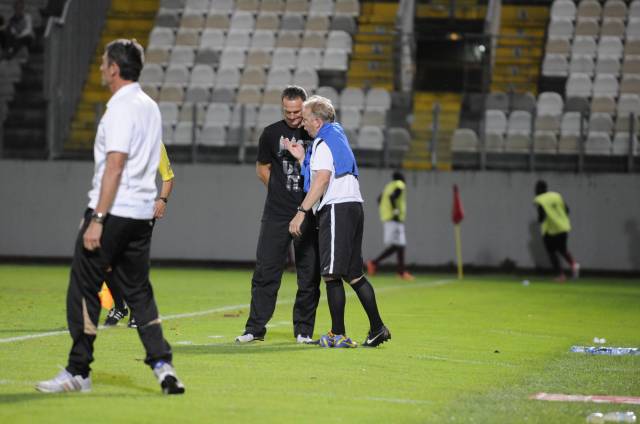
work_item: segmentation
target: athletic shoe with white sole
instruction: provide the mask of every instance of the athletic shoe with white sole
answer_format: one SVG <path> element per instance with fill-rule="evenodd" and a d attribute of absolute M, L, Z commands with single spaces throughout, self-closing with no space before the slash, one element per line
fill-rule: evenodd
<path fill-rule="evenodd" d="M 370 331 L 366 340 L 362 344 L 363 347 L 376 347 L 385 342 L 391 339 L 391 334 L 387 327 L 382 326 L 382 328 L 374 333 Z"/>
<path fill-rule="evenodd" d="M 127 326 L 130 328 L 137 328 L 138 326 L 136 321 L 134 317 L 132 316 L 131 315 Z"/>
<path fill-rule="evenodd" d="M 250 343 L 256 341 L 264 341 L 264 336 L 254 336 L 253 334 L 249 333 L 243 333 L 245 334 L 239 336 L 235 338 L 235 342 L 238 344 L 243 344 Z"/>
<path fill-rule="evenodd" d="M 108 313 L 104 323 L 105 326 L 114 326 L 118 324 L 118 322 L 128 315 L 128 308 L 120 309 L 113 307 Z"/>
<path fill-rule="evenodd" d="M 297 343 L 300 344 L 317 344 L 317 342 L 316 342 L 310 337 L 308 335 L 298 334 L 296 340 Z"/>
<path fill-rule="evenodd" d="M 576 262 L 572 262 L 574 263 L 571 266 L 572 274 L 572 278 L 574 279 L 578 279 L 580 275 L 580 264 Z"/>
<path fill-rule="evenodd" d="M 153 366 L 153 371 L 161 386 L 163 393 L 169 395 L 178 394 L 182 394 L 185 392 L 185 388 L 178 378 L 172 365 L 163 361 L 159 361 Z"/>
<path fill-rule="evenodd" d="M 36 390 L 45 393 L 79 392 L 87 392 L 91 391 L 91 381 L 90 377 L 84 378 L 79 375 L 72 375 L 64 368 L 60 373 L 51 380 L 41 381 L 36 384 Z"/>

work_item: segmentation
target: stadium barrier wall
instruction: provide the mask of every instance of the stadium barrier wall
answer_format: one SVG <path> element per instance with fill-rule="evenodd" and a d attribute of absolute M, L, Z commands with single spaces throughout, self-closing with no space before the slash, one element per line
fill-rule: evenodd
<path fill-rule="evenodd" d="M 569 206 L 573 229 L 569 241 L 569 248 L 585 269 L 640 272 L 640 185 L 636 176 L 625 174 L 590 174 L 460 171 L 456 172 L 406 172 L 408 192 L 407 259 L 410 264 L 433 266 L 453 264 L 455 259 L 453 230 L 451 220 L 452 184 L 459 184 L 466 217 L 461 224 L 464 264 L 482 267 L 514 266 L 520 268 L 549 267 L 540 237 L 536 211 L 532 203 L 534 182 L 541 177 L 547 180 L 550 188 L 563 194 Z M 153 259 L 179 260 L 249 262 L 254 260 L 265 189 L 255 176 L 255 169 L 252 165 L 175 164 L 176 185 L 168 205 L 167 216 L 156 224 L 152 252 Z M 0 258 L 49 258 L 70 257 L 80 219 L 86 206 L 93 166 L 88 162 L 55 161 L 45 162 L 0 160 L 0 198 L 4 200 L 0 212 Z M 365 227 L 364 248 L 365 260 L 383 250 L 381 225 L 378 218 L 376 199 L 391 174 L 391 170 L 362 169 L 360 178 L 365 204 Z"/>

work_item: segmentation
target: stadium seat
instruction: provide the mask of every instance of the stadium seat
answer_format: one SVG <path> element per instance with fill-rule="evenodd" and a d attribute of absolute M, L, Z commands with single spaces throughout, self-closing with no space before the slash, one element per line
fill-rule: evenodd
<path fill-rule="evenodd" d="M 175 125 L 178 119 L 178 105 L 173 102 L 168 102 L 162 101 L 157 103 L 159 107 L 163 123 L 171 125 Z"/>
<path fill-rule="evenodd" d="M 625 34 L 625 25 L 623 19 L 613 18 L 605 18 L 600 29 L 600 37 L 604 37 L 609 36 L 615 37 L 624 38 Z"/>
<path fill-rule="evenodd" d="M 616 132 L 632 132 L 631 125 L 632 120 L 632 116 L 629 112 L 624 114 L 618 114 L 616 118 L 615 129 Z M 633 120 L 634 126 L 634 130 L 637 134 L 640 129 L 640 117 L 636 114 Z"/>
<path fill-rule="evenodd" d="M 528 153 L 531 148 L 531 139 L 529 134 L 521 133 L 508 133 L 504 143 L 504 151 L 511 153 Z"/>
<path fill-rule="evenodd" d="M 198 85 L 191 85 L 187 87 L 185 97 L 185 101 L 192 103 L 207 103 L 210 101 L 211 93 L 211 88 L 206 86 Z"/>
<path fill-rule="evenodd" d="M 282 109 L 280 105 L 273 105 L 267 104 L 261 106 L 258 113 L 257 124 L 258 127 L 263 128 L 269 125 L 282 119 Z"/>
<path fill-rule="evenodd" d="M 576 24 L 574 36 L 576 37 L 581 36 L 598 37 L 600 33 L 600 27 L 598 21 L 589 19 L 590 20 L 578 20 Z"/>
<path fill-rule="evenodd" d="M 558 143 L 556 134 L 551 132 L 536 132 L 534 135 L 534 139 L 533 148 L 535 153 L 553 154 L 557 153 Z"/>
<path fill-rule="evenodd" d="M 245 11 L 240 11 L 236 10 L 233 14 L 230 21 L 230 31 L 235 30 L 253 31 L 255 26 L 255 19 L 253 14 L 249 12 Z"/>
<path fill-rule="evenodd" d="M 264 69 L 270 67 L 272 58 L 270 52 L 265 50 L 250 50 L 247 55 L 246 64 L 247 67 Z"/>
<path fill-rule="evenodd" d="M 305 21 L 303 16 L 298 14 L 290 15 L 285 14 L 282 18 L 280 25 L 282 25 L 279 27 L 283 30 L 299 31 L 303 31 L 305 27 Z"/>
<path fill-rule="evenodd" d="M 255 127 L 257 119 L 257 106 L 249 104 L 236 104 L 233 109 L 231 118 L 230 127 L 234 128 L 238 128 L 242 127 L 246 129 L 250 129 Z"/>
<path fill-rule="evenodd" d="M 167 102 L 182 103 L 184 99 L 184 88 L 182 84 L 166 83 L 162 85 L 159 96 L 159 100 L 161 101 Z"/>
<path fill-rule="evenodd" d="M 205 121 L 206 125 L 219 126 L 225 127 L 230 125 L 231 119 L 231 107 L 229 104 L 219 103 L 211 103 L 208 108 Z"/>
<path fill-rule="evenodd" d="M 148 48 L 145 53 L 145 65 L 152 64 L 162 65 L 166 65 L 169 60 L 171 50 L 171 46 L 158 46 Z"/>
<path fill-rule="evenodd" d="M 562 55 L 548 54 L 544 58 L 542 68 L 542 73 L 544 76 L 555 77 L 563 77 L 567 76 L 569 69 L 569 65 L 566 58 Z"/>
<path fill-rule="evenodd" d="M 588 155 L 610 155 L 612 146 L 611 140 L 609 134 L 597 132 L 589 132 L 589 133 L 585 142 L 585 153 Z"/>
<path fill-rule="evenodd" d="M 404 128 L 400 127 L 390 127 L 387 133 L 387 138 L 389 149 L 394 150 L 399 150 L 404 151 L 408 150 L 411 143 L 411 136 L 408 130 Z"/>
<path fill-rule="evenodd" d="M 271 65 L 271 69 L 283 69 L 290 70 L 294 68 L 297 60 L 296 55 L 296 50 L 289 48 L 277 48 L 274 52 L 272 58 Z"/>
<path fill-rule="evenodd" d="M 246 51 L 241 48 L 225 48 L 222 52 L 220 60 L 221 66 L 228 68 L 242 68 L 245 66 L 246 58 Z"/>
<path fill-rule="evenodd" d="M 342 107 L 340 110 L 340 122 L 342 126 L 346 129 L 356 129 L 360 127 L 361 123 L 361 114 L 359 109 L 351 107 Z"/>
<path fill-rule="evenodd" d="M 592 84 L 591 80 L 589 76 L 585 74 L 571 74 L 567 80 L 566 89 L 566 96 L 569 97 L 573 96 L 576 97 L 590 97 L 592 92 Z"/>
<path fill-rule="evenodd" d="M 326 41 L 325 33 L 321 32 L 305 32 L 303 37 L 301 46 L 304 48 L 313 48 L 323 50 L 326 48 Z"/>
<path fill-rule="evenodd" d="M 246 68 L 243 73 L 240 80 L 240 86 L 251 86 L 259 88 L 263 87 L 265 85 L 266 79 L 265 71 L 261 68 Z"/>
<path fill-rule="evenodd" d="M 280 30 L 276 43 L 276 48 L 280 47 L 285 48 L 291 48 L 296 49 L 300 48 L 301 42 L 301 35 L 300 31 Z"/>
<path fill-rule="evenodd" d="M 192 122 L 184 121 L 177 123 L 174 133 L 173 138 L 173 145 L 191 145 L 194 139 L 193 136 L 194 128 Z"/>
<path fill-rule="evenodd" d="M 353 36 L 357 33 L 357 25 L 354 17 L 348 16 L 339 15 L 335 15 L 331 21 L 330 25 L 329 30 L 339 30 L 344 31 L 348 33 Z"/>
<path fill-rule="evenodd" d="M 487 110 L 485 113 L 485 146 L 487 151 L 498 152 L 503 151 L 504 145 L 504 135 L 506 132 L 507 124 L 507 120 L 504 112 L 500 110 Z"/>
<path fill-rule="evenodd" d="M 352 50 L 352 43 L 351 36 L 347 33 L 343 31 L 329 31 L 326 46 L 327 49 L 343 50 L 350 53 Z"/>
<path fill-rule="evenodd" d="M 362 116 L 361 124 L 364 126 L 374 126 L 382 128 L 386 127 L 387 122 L 386 121 L 386 112 L 381 110 L 377 110 L 365 110 Z"/>
<path fill-rule="evenodd" d="M 185 11 L 182 16 L 180 23 L 180 28 L 188 28 L 200 30 L 204 27 L 205 23 L 205 15 L 198 11 Z"/>
<path fill-rule="evenodd" d="M 557 38 L 564 37 L 569 38 L 573 37 L 574 31 L 574 26 L 572 20 L 564 18 L 558 18 L 552 17 L 548 27 L 548 35 L 550 38 L 559 37 Z"/>
<path fill-rule="evenodd" d="M 215 13 L 222 14 L 231 14 L 235 8 L 235 4 L 234 0 L 212 0 L 210 6 L 209 13 L 210 15 Z"/>
<path fill-rule="evenodd" d="M 558 133 L 560 129 L 560 123 L 561 115 L 543 115 L 537 114 L 535 121 L 535 133 L 541 132 Z"/>
<path fill-rule="evenodd" d="M 513 111 L 509 116 L 508 120 L 507 129 L 507 134 L 524 134 L 529 136 L 531 132 L 532 117 L 530 112 L 525 111 Z"/>
<path fill-rule="evenodd" d="M 215 84 L 215 88 L 225 88 L 236 89 L 239 85 L 240 77 L 240 73 L 237 67 L 229 68 L 223 67 L 218 70 L 218 72 Z"/>
<path fill-rule="evenodd" d="M 175 44 L 177 46 L 187 46 L 195 48 L 199 46 L 200 42 L 200 31 L 195 29 L 181 28 L 178 32 L 176 37 Z"/>
<path fill-rule="evenodd" d="M 358 131 L 357 142 L 357 147 L 361 149 L 382 150 L 384 146 L 384 136 L 381 128 L 372 126 L 364 126 Z"/>
<path fill-rule="evenodd" d="M 235 7 L 236 11 L 241 11 L 248 12 L 253 14 L 257 12 L 259 9 L 259 5 L 260 1 L 258 0 L 236 0 Z"/>
<path fill-rule="evenodd" d="M 536 102 L 533 94 L 528 92 L 524 93 L 512 93 L 511 108 L 513 110 L 519 110 L 526 111 L 530 113 L 534 112 L 536 108 Z"/>
<path fill-rule="evenodd" d="M 599 2 L 595 0 L 581 0 L 578 5 L 577 15 L 578 19 L 583 18 L 589 18 L 597 20 L 600 20 L 602 12 L 602 8 Z"/>
<path fill-rule="evenodd" d="M 295 85 L 303 87 L 309 90 L 314 90 L 318 87 L 319 81 L 318 75 L 315 70 L 303 69 L 297 69 L 294 73 L 292 83 Z"/>
<path fill-rule="evenodd" d="M 191 72 L 189 83 L 190 86 L 203 86 L 208 88 L 212 88 L 215 82 L 215 73 L 212 67 L 208 65 L 198 64 L 194 66 Z"/>
<path fill-rule="evenodd" d="M 569 19 L 573 21 L 576 17 L 576 6 L 574 2 L 569 0 L 554 0 L 551 6 L 551 11 L 550 16 L 557 18 Z"/>
<path fill-rule="evenodd" d="M 487 95 L 485 102 L 485 108 L 489 110 L 499 110 L 507 113 L 510 107 L 510 103 L 509 96 L 505 93 L 495 91 L 497 92 L 492 92 Z"/>
<path fill-rule="evenodd" d="M 385 111 L 391 109 L 391 96 L 389 92 L 385 89 L 379 88 L 371 88 L 367 93 L 365 99 L 365 109 L 370 110 L 381 110 Z"/>
<path fill-rule="evenodd" d="M 569 38 L 558 38 L 554 39 L 548 39 L 546 44 L 545 49 L 546 54 L 552 54 L 561 55 L 565 57 L 569 55 L 571 51 L 571 44 Z"/>
<path fill-rule="evenodd" d="M 603 113 L 596 113 L 591 113 L 589 120 L 589 133 L 595 133 L 593 132 L 610 134 L 613 129 L 613 121 L 611 115 Z"/>
<path fill-rule="evenodd" d="M 307 20 L 305 24 L 303 29 L 306 31 L 320 31 L 325 32 L 329 31 L 330 24 L 329 21 L 329 17 L 325 15 L 316 15 L 314 16 L 310 16 Z"/>
<path fill-rule="evenodd" d="M 347 108 L 354 108 L 358 110 L 364 109 L 365 99 L 365 95 L 361 89 L 352 87 L 348 87 L 341 92 L 340 97 L 340 109 Z"/>
<path fill-rule="evenodd" d="M 144 65 L 139 80 L 141 84 L 153 84 L 160 85 L 164 80 L 164 72 L 162 66 L 153 63 L 149 63 Z"/>
<path fill-rule="evenodd" d="M 602 56 L 598 58 L 595 72 L 598 74 L 608 74 L 612 75 L 617 78 L 620 72 L 620 62 L 618 58 L 612 57 Z"/>
<path fill-rule="evenodd" d="M 627 75 L 623 75 L 620 86 L 620 94 L 640 94 L 640 75 L 628 74 Z"/>
<path fill-rule="evenodd" d="M 626 132 L 617 132 L 614 137 L 612 144 L 611 154 L 616 156 L 629 154 L 630 140 L 630 133 Z M 634 155 L 638 155 L 640 146 L 636 135 L 632 141 L 633 145 L 632 151 Z"/>
<path fill-rule="evenodd" d="M 339 17 L 344 16 L 355 18 L 360 15 L 360 2 L 356 0 L 336 0 L 335 4 L 334 15 L 335 17 Z"/>
<path fill-rule="evenodd" d="M 591 110 L 591 113 L 606 113 L 610 115 L 615 114 L 616 108 L 616 104 L 615 100 L 613 96 L 605 95 L 597 95 L 592 98 L 590 110 Z"/>
<path fill-rule="evenodd" d="M 561 135 L 573 135 L 577 136 L 581 134 L 581 114 L 578 112 L 567 112 L 562 116 L 561 127 Z M 586 132 L 587 124 L 583 123 L 583 127 Z"/>
<path fill-rule="evenodd" d="M 599 42 L 597 52 L 597 57 L 603 56 L 621 58 L 623 53 L 623 45 L 621 39 L 618 37 L 602 37 Z"/>
<path fill-rule="evenodd" d="M 309 0 L 285 0 L 285 14 L 301 14 L 299 15 L 307 14 L 309 10 Z"/>
<path fill-rule="evenodd" d="M 581 37 L 576 37 L 571 46 L 571 56 L 581 55 L 586 56 L 595 56 L 598 48 L 594 37 L 580 36 Z"/>
<path fill-rule="evenodd" d="M 267 77 L 267 82 L 266 86 L 270 88 L 280 88 L 282 89 L 291 84 L 292 77 L 290 71 L 286 69 L 271 69 Z"/>
<path fill-rule="evenodd" d="M 260 89 L 254 86 L 241 86 L 238 91 L 236 98 L 236 104 L 243 104 L 258 105 L 262 103 L 262 93 Z"/>
<path fill-rule="evenodd" d="M 281 90 L 276 88 L 266 88 L 263 95 L 263 101 L 262 99 L 263 104 L 270 104 L 281 105 Z"/>
<path fill-rule="evenodd" d="M 259 9 L 261 13 L 267 12 L 280 14 L 284 12 L 285 4 L 283 0 L 261 0 L 259 5 Z"/>
<path fill-rule="evenodd" d="M 544 92 L 539 94 L 537 105 L 537 110 L 539 115 L 561 115 L 563 108 L 563 100 L 561 96 L 557 93 L 553 92 Z"/>
<path fill-rule="evenodd" d="M 603 10 L 602 15 L 604 21 L 608 18 L 626 19 L 628 13 L 626 4 L 620 0 L 606 0 Z"/>
<path fill-rule="evenodd" d="M 205 13 L 209 8 L 210 4 L 210 0 L 186 0 L 185 9 L 190 10 L 201 12 L 201 13 Z"/>
<path fill-rule="evenodd" d="M 159 86 L 155 84 L 141 84 L 142 89 L 148 96 L 157 101 L 159 98 L 159 92 L 160 94 Z"/>
<path fill-rule="evenodd" d="M 262 13 L 258 15 L 256 20 L 255 27 L 256 30 L 260 30 L 277 31 L 280 27 L 280 19 L 278 14 L 272 13 Z"/>
<path fill-rule="evenodd" d="M 309 8 L 309 16 L 318 15 L 329 15 L 329 16 L 333 15 L 334 7 L 334 0 L 311 0 Z"/>
<path fill-rule="evenodd" d="M 180 22 L 180 16 L 177 10 L 163 8 L 159 9 L 154 22 L 154 28 L 167 28 L 171 29 L 179 27 Z"/>
<path fill-rule="evenodd" d="M 229 15 L 223 12 L 221 13 L 210 13 L 207 17 L 205 24 L 206 29 L 217 29 L 227 31 L 230 27 L 230 22 Z"/>
<path fill-rule="evenodd" d="M 340 71 L 348 71 L 348 59 L 347 52 L 340 50 L 326 50 L 323 60 L 322 64 L 321 69 L 327 70 Z"/>
<path fill-rule="evenodd" d="M 296 67 L 298 69 L 309 69 L 316 70 L 321 67 L 322 59 L 322 53 L 320 50 L 316 49 L 302 48 L 297 58 Z"/>
<path fill-rule="evenodd" d="M 640 18 L 640 1 L 638 0 L 633 0 L 630 4 L 629 9 L 628 18 L 630 21 L 634 19 Z"/>
<path fill-rule="evenodd" d="M 593 95 L 596 96 L 606 95 L 609 96 L 617 97 L 619 88 L 617 79 L 615 76 L 608 74 L 597 74 L 594 81 L 593 86 Z"/>
<path fill-rule="evenodd" d="M 193 66 L 195 59 L 195 52 L 192 47 L 184 46 L 175 46 L 171 51 L 170 59 L 169 60 L 171 64 L 181 64 L 187 66 Z"/>
<path fill-rule="evenodd" d="M 161 0 L 160 5 L 161 8 L 172 9 L 181 9 L 185 8 L 186 0 Z"/>
<path fill-rule="evenodd" d="M 625 56 L 624 61 L 622 67 L 622 74 L 633 74 L 640 75 L 640 57 L 636 56 Z"/>
<path fill-rule="evenodd" d="M 622 94 L 619 99 L 616 109 L 616 113 L 619 115 L 627 115 L 631 113 L 638 115 L 640 115 L 640 97 L 636 94 Z"/>
<path fill-rule="evenodd" d="M 339 108 L 340 102 L 340 96 L 337 91 L 333 87 L 327 86 L 321 86 L 316 90 L 316 94 L 325 98 L 329 99 L 335 108 Z"/>
<path fill-rule="evenodd" d="M 225 45 L 224 50 L 230 50 L 232 49 L 237 50 L 241 50 L 245 52 L 248 50 L 251 42 L 251 33 L 246 30 L 236 30 L 232 28 L 228 33 L 225 41 Z M 223 55 L 223 64 L 224 62 L 224 53 Z"/>
<path fill-rule="evenodd" d="M 568 97 L 565 103 L 564 108 L 565 111 L 570 112 L 588 113 L 590 109 L 590 105 L 587 99 L 583 97 Z"/>
<path fill-rule="evenodd" d="M 569 67 L 569 73 L 573 74 L 578 73 L 586 74 L 592 76 L 594 72 L 595 66 L 593 57 L 584 55 L 576 55 L 571 57 L 571 61 Z"/>
<path fill-rule="evenodd" d="M 151 32 L 149 38 L 148 47 L 163 46 L 172 46 L 175 41 L 175 37 L 174 32 L 171 28 L 155 27 Z"/>
<path fill-rule="evenodd" d="M 270 51 L 274 49 L 276 39 L 273 31 L 263 30 L 256 30 L 253 35 L 250 46 L 251 49 L 255 49 L 268 50 Z"/>
<path fill-rule="evenodd" d="M 476 152 L 478 149 L 478 138 L 476 134 L 473 130 L 464 128 L 459 128 L 454 131 L 452 138 L 452 150 L 460 152 Z"/>
<path fill-rule="evenodd" d="M 198 136 L 197 143 L 204 146 L 222 146 L 226 144 L 227 135 L 227 131 L 224 126 L 209 124 L 205 124 Z"/>
<path fill-rule="evenodd" d="M 187 101 L 181 105 L 178 122 L 189 122 L 193 123 L 195 118 L 196 125 L 198 127 L 204 124 L 206 113 L 206 108 L 208 104 L 204 102 L 197 102 L 195 103 Z M 194 113 L 196 114 L 194 117 Z"/>
<path fill-rule="evenodd" d="M 202 48 L 198 50 L 196 55 L 195 64 L 198 65 L 198 64 L 207 65 L 211 67 L 216 67 L 219 63 L 221 52 L 217 51 L 207 48 Z"/>
<path fill-rule="evenodd" d="M 172 64 L 167 68 L 164 79 L 164 83 L 180 84 L 184 87 L 188 84 L 189 80 L 189 71 L 186 65 L 180 64 Z"/>
<path fill-rule="evenodd" d="M 235 91 L 233 88 L 223 87 L 215 87 L 212 93 L 211 102 L 214 103 L 222 103 L 231 104 L 235 103 Z"/>

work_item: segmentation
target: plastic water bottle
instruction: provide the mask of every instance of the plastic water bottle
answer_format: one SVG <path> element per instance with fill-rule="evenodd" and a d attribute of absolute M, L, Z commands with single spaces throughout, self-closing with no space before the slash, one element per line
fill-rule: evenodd
<path fill-rule="evenodd" d="M 586 419 L 587 423 L 594 424 L 604 424 L 604 416 L 601 412 L 598 412 L 588 415 Z"/>
<path fill-rule="evenodd" d="M 611 412 L 604 414 L 604 422 L 627 423 L 636 423 L 636 417 L 633 411 L 628 411 L 626 412 Z"/>

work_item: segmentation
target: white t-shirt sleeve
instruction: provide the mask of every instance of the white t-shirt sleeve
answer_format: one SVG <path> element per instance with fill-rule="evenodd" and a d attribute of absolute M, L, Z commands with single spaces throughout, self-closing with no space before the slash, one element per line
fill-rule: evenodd
<path fill-rule="evenodd" d="M 129 154 L 134 131 L 134 118 L 130 112 L 129 108 L 118 105 L 121 107 L 113 107 L 107 111 L 105 130 L 105 152 L 119 152 Z"/>
<path fill-rule="evenodd" d="M 333 157 L 331 151 L 326 143 L 322 142 L 315 146 L 316 151 L 315 152 L 314 159 L 311 163 L 311 171 L 325 170 L 333 171 L 334 168 L 333 163 Z"/>

